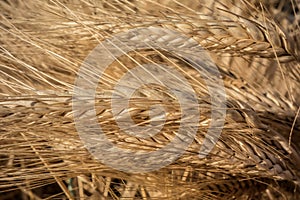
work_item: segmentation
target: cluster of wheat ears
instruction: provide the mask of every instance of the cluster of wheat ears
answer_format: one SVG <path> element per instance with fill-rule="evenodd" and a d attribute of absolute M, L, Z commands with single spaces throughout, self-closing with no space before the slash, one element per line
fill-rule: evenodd
<path fill-rule="evenodd" d="M 125 0 L 49 0 L 45 1 L 31 0 L 1 0 L 0 5 L 0 199 L 206 199 L 300 199 L 300 52 L 300 2 L 296 0 Z M 226 114 L 225 123 L 218 141 L 210 153 L 203 159 L 199 159 L 199 150 L 211 121 L 211 98 L 204 80 L 187 61 L 169 52 L 151 48 L 130 52 L 116 59 L 106 70 L 97 88 L 97 92 L 100 96 L 95 99 L 95 107 L 99 123 L 107 137 L 117 146 L 132 150 L 155 151 L 171 141 L 180 125 L 180 104 L 166 88 L 155 85 L 148 85 L 136 91 L 129 104 L 131 116 L 134 122 L 138 124 L 148 123 L 150 119 L 147 111 L 151 105 L 159 103 L 165 108 L 166 122 L 161 132 L 152 137 L 144 139 L 126 135 L 117 125 L 111 111 L 110 98 L 101 98 L 101 94 L 110 94 L 121 77 L 130 69 L 139 64 L 151 63 L 166 64 L 183 74 L 195 91 L 199 104 L 200 111 L 198 131 L 192 143 L 181 157 L 168 166 L 148 173 L 129 173 L 116 170 L 99 162 L 85 147 L 76 130 L 73 117 L 72 102 L 74 83 L 79 69 L 85 58 L 100 42 L 117 34 L 137 27 L 158 27 L 174 30 L 194 39 L 206 50 L 218 68 L 226 91 Z M 170 43 L 177 38 L 169 38 Z"/>

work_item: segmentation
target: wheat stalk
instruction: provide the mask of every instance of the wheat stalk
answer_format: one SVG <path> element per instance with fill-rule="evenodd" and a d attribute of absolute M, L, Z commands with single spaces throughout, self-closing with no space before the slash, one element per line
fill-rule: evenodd
<path fill-rule="evenodd" d="M 258 199 L 299 199 L 299 168 L 300 164 L 299 145 L 299 79 L 299 41 L 296 36 L 299 31 L 299 13 L 295 13 L 300 3 L 290 0 L 285 7 L 280 1 L 263 2 L 257 1 L 178 1 L 174 0 L 118 1 L 102 1 L 96 2 L 80 0 L 66 1 L 0 1 L 0 105 L 0 157 L 0 176 L 1 198 L 6 199 L 12 198 L 47 199 L 63 198 L 74 199 Z M 150 50 L 130 53 L 118 59 L 105 74 L 103 84 L 98 89 L 99 94 L 104 92 L 111 93 L 113 88 L 124 72 L 138 63 L 143 64 L 149 62 L 160 64 L 167 64 L 184 73 L 198 95 L 201 114 L 198 126 L 199 130 L 194 141 L 183 156 L 174 163 L 158 171 L 141 174 L 132 174 L 116 171 L 100 163 L 86 150 L 75 129 L 72 108 L 72 99 L 74 83 L 79 67 L 89 52 L 100 42 L 118 33 L 134 28 L 151 26 L 161 27 L 179 31 L 193 38 L 207 50 L 221 72 L 227 96 L 227 110 L 226 121 L 220 138 L 212 152 L 204 159 L 199 159 L 198 153 L 211 119 L 209 94 L 203 81 L 192 68 L 190 63 L 169 52 Z M 149 104 L 154 103 L 161 97 L 168 99 L 170 103 L 164 102 L 167 112 L 168 119 L 162 133 L 150 139 L 138 139 L 123 134 L 118 128 L 111 113 L 110 102 L 106 99 L 96 99 L 96 106 L 101 125 L 109 138 L 122 147 L 152 151 L 162 147 L 171 140 L 179 125 L 180 113 L 177 102 L 162 88 L 148 88 L 152 93 L 141 91 L 138 97 L 131 102 L 131 107 L 136 123 L 148 123 L 149 121 L 142 96 L 152 100 Z M 167 38 L 169 43 L 175 42 L 177 38 Z M 278 10 L 284 11 L 280 15 Z"/>

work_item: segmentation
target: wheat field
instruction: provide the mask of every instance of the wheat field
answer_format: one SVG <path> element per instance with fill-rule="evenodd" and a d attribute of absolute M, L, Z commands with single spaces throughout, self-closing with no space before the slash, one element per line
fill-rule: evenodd
<path fill-rule="evenodd" d="M 181 0 L 45 0 L 0 0 L 0 199 L 104 199 L 143 199 L 264 199 L 268 200 L 287 199 L 300 199 L 300 27 L 300 0 Z M 96 90 L 95 107 L 97 119 L 104 133 L 114 145 L 136 151 L 153 152 L 169 143 L 176 135 L 183 117 L 187 122 L 196 116 L 181 116 L 180 102 L 166 88 L 155 85 L 146 85 L 135 92 L 129 104 L 132 120 L 137 124 L 143 125 L 150 122 L 148 110 L 153 105 L 159 104 L 164 107 L 166 119 L 164 126 L 158 134 L 149 138 L 139 138 L 125 134 L 115 121 L 109 97 L 118 81 L 128 71 L 141 64 L 152 63 L 169 66 L 182 74 L 195 91 L 198 105 L 188 105 L 200 109 L 196 126 L 198 130 L 192 142 L 181 157 L 163 168 L 149 172 L 131 173 L 117 170 L 100 162 L 88 151 L 75 126 L 72 104 L 76 78 L 85 59 L 97 45 L 117 34 L 136 28 L 155 27 L 173 30 L 195 40 L 208 53 L 218 70 L 226 92 L 226 115 L 222 132 L 212 151 L 203 159 L 199 159 L 199 151 L 211 123 L 211 95 L 204 79 L 186 59 L 165 50 L 152 48 L 129 52 L 119 57 L 106 69 Z M 166 43 L 175 44 L 178 38 L 169 38 L 162 33 L 154 33 L 166 39 Z M 113 160 L 119 159 L 119 155 L 112 155 Z M 184 90 L 184 86 L 179 84 L 179 90 Z"/>

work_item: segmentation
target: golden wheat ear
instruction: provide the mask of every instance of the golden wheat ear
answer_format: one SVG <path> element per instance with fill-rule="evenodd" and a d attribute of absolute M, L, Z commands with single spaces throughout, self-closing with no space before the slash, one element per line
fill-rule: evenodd
<path fill-rule="evenodd" d="M 219 0 L 215 1 L 205 0 L 194 1 L 184 0 L 108 0 L 96 1 L 74 0 L 51 0 L 47 1 L 3 0 L 0 4 L 0 199 L 179 199 L 300 199 L 300 78 L 299 1 L 292 0 L 250 1 Z M 89 147 L 80 136 L 75 116 L 83 117 L 83 125 L 91 123 L 89 110 L 75 110 L 74 106 L 77 102 L 95 109 L 97 126 L 101 126 L 106 138 L 121 149 L 144 152 L 155 152 L 173 141 L 177 137 L 182 120 L 189 123 L 198 129 L 190 144 L 181 156 L 169 165 L 155 171 L 139 173 L 118 170 L 96 159 L 93 152 L 97 146 L 97 136 L 91 142 L 95 147 Z M 165 41 L 161 46 L 148 44 L 147 48 L 129 51 L 117 57 L 101 55 L 94 61 L 100 65 L 110 58 L 115 58 L 100 78 L 94 65 L 87 66 L 87 59 L 94 48 L 107 41 L 116 46 L 105 51 L 111 54 L 129 47 L 114 38 L 135 29 L 150 28 L 156 42 Z M 189 111 L 199 107 L 200 115 L 183 115 L 179 100 L 169 88 L 158 84 L 145 84 L 133 92 L 126 109 L 112 110 L 112 97 L 123 97 L 132 91 L 134 81 L 114 87 L 126 77 L 143 82 L 172 77 L 171 82 L 175 91 L 188 99 L 193 97 L 188 91 L 194 91 L 197 102 L 183 104 Z M 217 78 L 221 78 L 226 94 L 226 107 L 216 107 L 216 114 L 226 112 L 223 126 L 214 128 L 222 131 L 215 145 L 205 157 L 198 157 L 202 147 L 207 149 L 217 139 L 213 136 L 207 137 L 212 120 L 214 100 L 208 86 L 219 88 L 217 82 L 209 83 Z M 87 91 L 80 91 L 75 84 L 78 77 L 85 77 L 86 83 L 92 83 L 93 78 L 99 77 L 95 98 L 90 99 L 80 95 Z M 155 127 L 161 132 L 148 138 L 127 134 L 127 130 L 136 126 L 145 127 L 164 121 L 163 127 Z M 134 125 L 127 127 L 120 127 L 116 120 L 122 120 L 128 110 Z M 210 60 L 193 54 L 194 47 L 196 41 L 209 56 Z M 111 154 L 111 162 L 127 163 L 133 157 Z M 193 56 L 198 58 L 196 63 L 186 58 L 186 54 L 174 53 L 184 47 Z M 140 76 L 126 75 L 128 71 L 140 73 L 132 70 L 141 67 L 147 75 Z M 198 65 L 216 66 L 218 74 L 210 67 L 204 68 L 203 75 L 194 68 Z M 170 30 L 192 39 L 183 41 L 171 34 Z M 137 35 L 126 35 L 129 43 L 137 42 Z M 182 150 L 180 144 L 165 154 Z M 161 157 L 145 157 L 147 161 L 159 160 Z M 191 135 L 192 129 L 186 128 L 183 135 Z M 161 67 L 153 71 L 149 64 Z M 136 169 L 137 165 L 129 164 L 127 168 Z M 82 76 L 81 66 L 88 67 Z M 167 65 L 171 71 L 162 73 Z M 177 47 L 171 51 L 167 50 L 169 46 Z M 181 80 L 186 80 L 188 84 L 183 84 Z M 206 138 L 210 143 L 203 144 Z"/>

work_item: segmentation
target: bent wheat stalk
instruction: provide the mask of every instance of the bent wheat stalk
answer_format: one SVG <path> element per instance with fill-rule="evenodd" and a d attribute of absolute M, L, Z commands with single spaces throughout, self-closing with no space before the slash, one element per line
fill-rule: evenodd
<path fill-rule="evenodd" d="M 227 0 L 207 1 L 148 0 L 144 1 L 133 0 L 89 1 L 79 0 L 61 1 L 57 0 L 37 1 L 5 0 L 0 2 L 0 138 L 0 178 L 1 198 L 6 199 L 63 199 L 257 199 L 299 199 L 300 179 L 300 133 L 299 121 L 300 93 L 299 86 L 300 76 L 299 57 L 300 53 L 299 32 L 299 1 L 231 1 Z M 97 161 L 86 149 L 75 128 L 72 106 L 74 83 L 79 69 L 85 58 L 100 42 L 117 34 L 134 28 L 151 26 L 166 28 L 177 31 L 193 38 L 208 52 L 219 69 L 226 90 L 227 106 L 226 120 L 220 137 L 214 149 L 203 159 L 199 159 L 199 150 L 211 122 L 210 95 L 204 80 L 193 68 L 191 63 L 169 52 L 150 48 L 139 51 L 134 51 L 120 57 L 107 69 L 97 90 L 97 94 L 111 94 L 119 79 L 129 70 L 140 64 L 153 63 L 171 66 L 183 74 L 196 92 L 199 104 L 201 114 L 199 118 L 198 131 L 193 142 L 182 156 L 172 164 L 154 172 L 133 174 L 117 171 Z M 179 102 L 164 87 L 146 86 L 136 92 L 130 102 L 130 110 L 133 121 L 139 124 L 146 124 L 150 122 L 148 110 L 151 105 L 159 103 L 165 107 L 166 123 L 159 134 L 147 139 L 129 136 L 119 129 L 115 121 L 108 98 L 96 98 L 95 106 L 99 123 L 108 138 L 120 147 L 133 150 L 154 151 L 169 143 L 178 129 L 181 115 Z M 176 38 L 166 38 L 168 43 L 176 42 Z"/>

